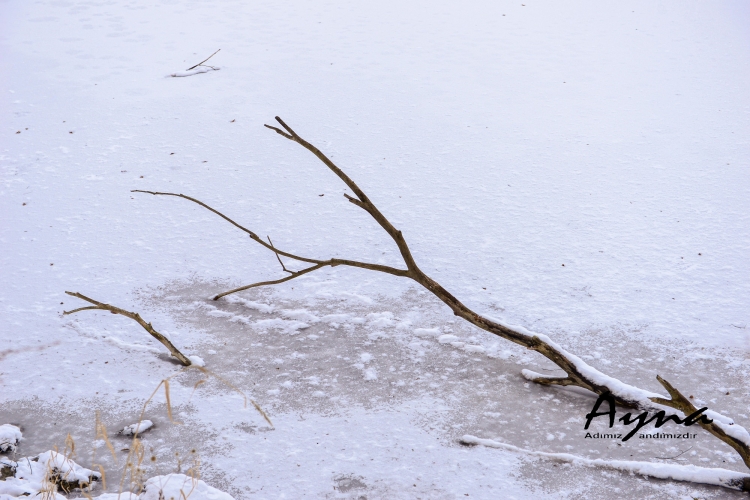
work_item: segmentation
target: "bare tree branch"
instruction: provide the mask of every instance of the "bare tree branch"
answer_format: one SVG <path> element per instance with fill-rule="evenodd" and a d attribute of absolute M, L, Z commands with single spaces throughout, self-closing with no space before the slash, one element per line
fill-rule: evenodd
<path fill-rule="evenodd" d="M 281 255 L 298 261 L 310 263 L 315 265 L 302 271 L 293 274 L 283 279 L 257 283 L 242 287 L 219 294 L 213 300 L 217 300 L 226 295 L 258 286 L 278 284 L 326 266 L 336 267 L 341 265 L 381 272 L 401 277 L 408 276 L 410 271 L 382 265 L 342 259 L 332 258 L 328 260 L 321 260 L 304 257 L 280 250 L 272 244 L 270 238 L 268 243 L 261 239 L 257 234 L 241 225 L 222 213 L 197 199 L 182 194 L 141 190 L 133 190 L 130 192 L 137 192 L 155 195 L 179 197 L 193 202 L 216 214 L 249 235 L 252 239 L 275 254 L 277 258 Z"/>
<path fill-rule="evenodd" d="M 534 334 L 524 329 L 501 324 L 479 315 L 467 307 L 435 281 L 419 269 L 401 232 L 395 228 L 370 200 L 359 186 L 317 148 L 303 139 L 277 115 L 276 120 L 288 133 L 268 125 L 266 127 L 301 145 L 316 156 L 354 192 L 357 198 L 345 195 L 348 200 L 367 211 L 395 242 L 400 251 L 408 271 L 406 275 L 420 284 L 451 308 L 456 315 L 484 330 L 538 352 L 553 362 L 566 373 L 567 377 L 547 377 L 527 371 L 524 376 L 537 383 L 549 385 L 578 386 L 598 394 L 611 393 L 619 404 L 646 410 L 662 410 L 652 403 L 658 403 L 690 414 L 689 410 L 694 407 L 669 384 L 657 376 L 672 397 L 671 402 L 649 392 L 623 383 L 598 371 L 573 354 L 566 351 L 545 335 Z M 750 468 L 750 435 L 741 427 L 721 422 L 716 419 L 708 425 L 701 420 L 701 425 L 709 432 L 735 449 L 741 456 L 746 466 Z"/>
<path fill-rule="evenodd" d="M 296 142 L 304 147 L 315 155 L 351 189 L 361 203 L 360 207 L 366 210 L 391 237 L 396 243 L 401 253 L 408 270 L 411 274 L 419 270 L 403 237 L 401 231 L 397 230 L 382 214 L 355 182 L 350 178 L 338 167 L 319 150 L 314 146 L 297 135 L 278 115 L 275 119 L 286 129 L 289 134 L 284 133 L 276 127 L 265 125 L 266 127 L 276 131 L 285 137 Z"/>
<path fill-rule="evenodd" d="M 64 315 L 67 315 L 75 313 L 83 310 L 102 309 L 101 307 L 97 306 L 85 306 L 87 307 L 82 307 L 74 310 L 63 312 Z"/>
<path fill-rule="evenodd" d="M 212 300 L 217 300 L 224 296 L 252 288 L 269 285 L 278 284 L 291 280 L 303 275 L 321 268 L 328 264 L 325 263 L 320 263 L 300 271 L 294 272 L 289 276 L 277 280 L 261 282 L 256 283 L 241 287 L 216 295 Z"/>
<path fill-rule="evenodd" d="M 677 409 L 687 415 L 696 410 L 673 386 L 656 376 L 672 397 L 670 401 L 654 393 L 626 384 L 597 370 L 572 353 L 568 352 L 546 335 L 533 333 L 521 327 L 510 326 L 487 318 L 471 310 L 418 267 L 401 231 L 395 228 L 372 202 L 358 185 L 317 148 L 302 138 L 280 118 L 275 118 L 284 130 L 268 125 L 264 126 L 299 144 L 312 153 L 319 159 L 350 188 L 357 198 L 344 194 L 347 200 L 368 212 L 393 240 L 400 252 L 407 269 L 403 270 L 381 265 L 335 259 L 324 261 L 300 257 L 277 249 L 270 243 L 264 242 L 253 233 L 214 209 L 195 199 L 181 194 L 140 191 L 156 195 L 167 195 L 181 197 L 194 202 L 215 213 L 249 234 L 251 238 L 276 254 L 315 265 L 278 280 L 257 283 L 216 295 L 215 300 L 225 295 L 254 287 L 282 283 L 325 266 L 345 265 L 382 272 L 412 279 L 432 293 L 452 310 L 454 314 L 483 330 L 537 352 L 551 361 L 566 373 L 565 377 L 546 376 L 527 370 L 522 371 L 523 376 L 539 384 L 581 387 L 599 395 L 610 393 L 618 404 L 648 411 L 661 411 L 665 408 Z M 710 412 L 714 422 L 707 423 L 700 419 L 700 425 L 709 432 L 735 449 L 741 456 L 746 466 L 750 468 L 750 434 L 742 427 L 714 412 Z M 743 487 L 750 490 L 750 482 Z"/>
<path fill-rule="evenodd" d="M 189 366 L 193 363 L 184 355 L 163 335 L 155 330 L 150 323 L 144 321 L 139 314 L 124 310 L 108 304 L 99 302 L 95 300 L 76 292 L 65 291 L 66 294 L 79 298 L 95 305 L 80 308 L 70 311 L 63 312 L 63 315 L 69 315 L 84 310 L 91 310 L 96 309 L 109 311 L 113 314 L 119 314 L 134 320 L 146 330 L 150 334 L 160 342 L 170 351 L 171 355 L 175 357 L 185 366 Z"/>

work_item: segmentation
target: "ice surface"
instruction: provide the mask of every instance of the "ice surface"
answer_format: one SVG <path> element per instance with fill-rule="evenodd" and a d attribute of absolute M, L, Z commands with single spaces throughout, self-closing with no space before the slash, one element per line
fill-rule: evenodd
<path fill-rule="evenodd" d="M 113 455 L 95 428 L 96 417 L 114 431 L 136 422 L 159 382 L 169 379 L 170 414 L 163 384 L 145 410 L 155 427 L 144 435 L 146 477 L 183 473 L 198 454 L 203 480 L 240 500 L 261 496 L 339 498 L 506 498 L 734 498 L 734 492 L 522 457 L 503 448 L 461 447 L 456 440 L 465 433 L 541 453 L 569 453 L 583 458 L 681 464 L 746 471 L 735 452 L 701 431 L 691 444 L 590 442 L 580 432 L 593 398 L 577 391 L 535 386 L 521 376 L 521 369 L 554 376 L 561 372 L 538 356 L 458 322 L 446 308 L 406 279 L 340 267 L 321 270 L 266 291 L 249 291 L 214 302 L 209 297 L 231 288 L 286 276 L 275 257 L 226 222 L 186 200 L 131 193 L 132 188 L 174 191 L 197 197 L 289 252 L 322 259 L 341 257 L 401 266 L 399 251 L 367 214 L 344 200 L 345 187 L 308 152 L 261 126 L 278 114 L 352 176 L 407 239 L 420 268 L 477 311 L 547 336 L 601 374 L 621 380 L 623 389 L 662 393 L 656 373 L 726 420 L 728 433 L 747 427 L 750 365 L 748 177 L 750 18 L 747 4 L 576 3 L 322 2 L 248 3 L 239 1 L 91 3 L 7 1 L 0 5 L 0 109 L 5 117 L 0 135 L 0 270 L 0 422 L 15 422 L 25 430 L 16 454 L 33 457 L 74 436 L 87 467 L 90 450 L 116 484 L 132 440 L 112 433 Z M 99 311 L 60 317 L 72 307 L 66 289 L 140 313 L 183 352 L 204 358 L 207 370 L 183 369 L 134 322 Z M 165 77 L 221 47 L 221 70 L 184 78 Z M 264 422 L 244 395 L 268 410 L 275 428 Z"/>

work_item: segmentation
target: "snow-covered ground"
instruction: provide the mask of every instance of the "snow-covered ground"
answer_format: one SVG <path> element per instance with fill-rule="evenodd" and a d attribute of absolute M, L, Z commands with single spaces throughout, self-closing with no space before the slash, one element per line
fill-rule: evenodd
<path fill-rule="evenodd" d="M 162 389 L 144 414 L 154 425 L 143 436 L 148 477 L 184 471 L 200 458 L 202 480 L 237 498 L 687 498 L 741 498 L 728 489 L 653 479 L 585 465 L 598 459 L 692 465 L 748 472 L 735 452 L 700 429 L 689 443 L 650 439 L 625 442 L 585 439 L 584 422 L 595 399 L 577 392 L 534 386 L 520 376 L 521 369 L 551 369 L 543 359 L 454 319 L 447 307 L 405 279 L 337 266 L 272 288 L 247 291 L 214 303 L 209 297 L 232 287 L 285 276 L 274 256 L 217 216 L 185 200 L 131 193 L 132 189 L 171 191 L 197 197 L 288 251 L 316 258 L 342 257 L 402 267 L 397 247 L 367 214 L 343 199 L 344 187 L 311 153 L 261 126 L 278 115 L 347 172 L 405 236 L 421 268 L 477 312 L 548 335 L 598 369 L 629 384 L 663 394 L 656 373 L 702 404 L 750 427 L 750 153 L 750 8 L 747 3 L 450 2 L 96 2 L 7 0 L 0 5 L 0 275 L 0 424 L 18 424 L 24 432 L 16 457 L 38 455 L 74 436 L 80 465 L 103 464 L 115 492 L 131 440 L 115 433 L 136 421 L 158 383 L 182 369 L 133 321 L 98 310 L 61 316 L 61 312 L 88 305 L 63 293 L 71 290 L 140 314 L 186 354 L 200 356 L 221 380 L 193 369 L 169 379 L 175 424 L 168 418 Z M 94 433 L 97 410 L 117 451 L 117 463 Z M 220 48 L 208 63 L 220 69 L 175 78 Z M 269 426 L 237 390 L 267 410 L 274 427 Z M 509 446 L 462 446 L 463 435 Z M 560 463 L 543 454 L 573 454 L 583 461 Z"/>

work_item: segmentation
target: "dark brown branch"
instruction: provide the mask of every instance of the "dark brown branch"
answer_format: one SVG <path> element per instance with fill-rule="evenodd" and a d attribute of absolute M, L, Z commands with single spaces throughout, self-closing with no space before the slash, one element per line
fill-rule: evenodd
<path fill-rule="evenodd" d="M 356 267 L 385 273 L 403 277 L 407 276 L 408 271 L 393 268 L 385 266 L 338 259 L 331 259 L 302 270 L 294 272 L 290 271 L 291 275 L 281 279 L 255 283 L 241 287 L 216 295 L 212 300 L 218 300 L 223 297 L 237 292 L 261 286 L 280 284 L 291 280 L 303 275 L 317 270 L 323 267 L 329 266 L 334 267 L 340 265 L 344 265 L 352 267 Z"/>
<path fill-rule="evenodd" d="M 685 412 L 692 408 L 691 404 L 663 379 L 659 379 L 672 397 L 672 401 L 661 398 L 649 398 L 651 394 L 638 388 L 627 386 L 589 366 L 579 358 L 567 352 L 546 336 L 535 335 L 522 329 L 513 328 L 488 319 L 472 311 L 435 281 L 419 269 L 401 232 L 395 228 L 370 200 L 358 185 L 317 148 L 303 139 L 277 115 L 276 120 L 288 133 L 269 125 L 264 125 L 286 138 L 298 143 L 317 157 L 353 191 L 357 198 L 344 194 L 350 202 L 367 211 L 395 242 L 407 267 L 405 275 L 419 283 L 450 307 L 454 314 L 484 330 L 540 353 L 567 373 L 567 377 L 548 377 L 525 374 L 531 381 L 548 385 L 570 385 L 580 387 L 598 394 L 611 393 L 619 404 L 648 410 L 659 410 L 653 403 L 661 404 Z M 701 418 L 701 425 L 709 432 L 735 449 L 742 457 L 746 465 L 750 468 L 750 443 L 728 435 L 719 423 L 704 424 Z"/>
<path fill-rule="evenodd" d="M 171 196 L 183 198 L 193 202 L 218 215 L 232 224 L 236 227 L 247 233 L 252 237 L 258 238 L 256 234 L 250 230 L 242 226 L 233 220 L 209 206 L 194 198 L 181 194 L 165 192 L 158 192 L 143 190 L 131 190 L 131 192 L 137 192 L 155 195 L 166 196 Z"/>
<path fill-rule="evenodd" d="M 362 204 L 360 208 L 364 208 L 389 235 L 395 242 L 410 273 L 416 274 L 419 270 L 407 244 L 404 239 L 401 232 L 394 227 L 370 200 L 354 181 L 350 178 L 326 156 L 314 146 L 297 135 L 278 115 L 275 119 L 286 129 L 289 134 L 285 134 L 277 128 L 267 125 L 265 126 L 276 131 L 287 138 L 296 142 L 301 145 L 316 156 L 350 188 Z"/>
<path fill-rule="evenodd" d="M 217 53 L 222 49 L 219 49 L 216 51 L 207 58 L 205 59 L 199 63 L 187 69 L 186 71 L 189 71 L 196 68 L 196 67 L 201 66 L 210 59 Z M 212 66 L 208 66 L 211 67 L 212 69 L 216 69 Z"/>
<path fill-rule="evenodd" d="M 150 334 L 160 342 L 170 351 L 171 355 L 177 358 L 184 366 L 189 366 L 193 363 L 185 356 L 163 335 L 155 330 L 150 323 L 145 322 L 138 313 L 127 311 L 105 303 L 102 303 L 76 292 L 72 292 L 66 291 L 65 293 L 96 305 L 79 308 L 71 311 L 64 311 L 62 315 L 69 315 L 84 310 L 100 309 L 108 311 L 114 314 L 119 314 L 134 320 L 146 330 Z"/>
<path fill-rule="evenodd" d="M 341 265 L 366 269 L 402 277 L 409 275 L 409 271 L 395 268 L 389 266 L 335 258 L 327 260 L 321 260 L 303 257 L 276 248 L 271 242 L 270 237 L 268 243 L 261 239 L 257 234 L 241 225 L 222 213 L 197 199 L 182 194 L 141 190 L 134 190 L 130 191 L 155 195 L 179 197 L 195 203 L 218 215 L 246 233 L 255 241 L 274 253 L 277 257 L 284 256 L 298 261 L 316 264 L 304 272 L 294 273 L 286 269 L 282 262 L 282 269 L 293 274 L 282 280 L 276 280 L 252 284 L 222 293 L 216 296 L 214 300 L 236 292 L 259 286 L 278 284 L 297 277 L 302 274 L 327 266 L 335 267 Z"/>
<path fill-rule="evenodd" d="M 346 197 L 348 201 L 357 206 L 367 211 L 367 207 L 360 201 L 359 200 L 352 197 L 347 194 L 344 194 L 344 197 Z"/>
<path fill-rule="evenodd" d="M 264 126 L 270 129 L 275 131 L 279 134 L 288 139 L 293 140 L 293 136 L 286 133 L 276 127 L 271 126 L 266 124 Z"/>
<path fill-rule="evenodd" d="M 96 310 L 102 309 L 101 307 L 97 306 L 85 306 L 87 307 L 82 307 L 74 310 L 68 311 L 63 312 L 64 315 L 67 315 L 75 313 L 80 311 L 87 310 L 98 309 Z"/>
<path fill-rule="evenodd" d="M 325 263 L 320 263 L 300 271 L 294 272 L 289 276 L 276 280 L 260 282 L 237 288 L 217 295 L 212 299 L 216 301 L 227 295 L 252 288 L 269 285 L 280 284 L 321 268 L 329 264 Z"/>

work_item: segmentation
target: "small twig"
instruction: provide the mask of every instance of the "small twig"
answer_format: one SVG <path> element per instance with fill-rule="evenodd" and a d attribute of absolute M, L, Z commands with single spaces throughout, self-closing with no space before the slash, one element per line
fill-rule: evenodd
<path fill-rule="evenodd" d="M 268 238 L 269 243 L 273 249 L 276 256 L 283 270 L 291 274 L 294 274 L 294 271 L 291 271 L 287 269 L 281 260 L 278 252 L 273 245 L 272 241 L 270 240 L 270 236 L 267 235 L 267 240 Z"/>
<path fill-rule="evenodd" d="M 215 54 L 219 52 L 222 49 L 219 49 L 216 51 L 207 58 L 199 63 L 185 70 L 189 71 L 196 68 L 196 67 L 201 66 L 207 61 L 212 58 Z M 215 69 L 217 69 L 215 67 L 211 66 L 206 66 Z"/>
<path fill-rule="evenodd" d="M 95 305 L 80 308 L 70 311 L 63 312 L 63 315 L 69 315 L 84 310 L 91 310 L 95 309 L 106 310 L 114 314 L 119 314 L 132 319 L 142 326 L 145 330 L 165 346 L 170 351 L 171 355 L 177 358 L 184 366 L 189 366 L 193 363 L 184 355 L 163 335 L 155 330 L 150 323 L 148 323 L 141 318 L 139 314 L 124 310 L 108 304 L 102 303 L 76 292 L 65 291 L 66 294 L 79 298 Z"/>

